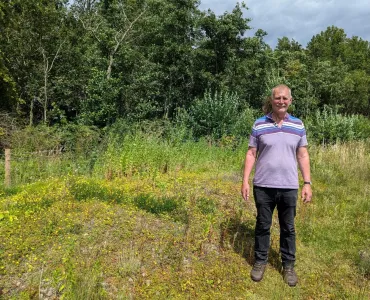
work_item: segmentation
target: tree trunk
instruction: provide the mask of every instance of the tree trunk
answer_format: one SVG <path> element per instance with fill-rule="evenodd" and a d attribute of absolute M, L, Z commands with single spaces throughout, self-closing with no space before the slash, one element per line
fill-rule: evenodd
<path fill-rule="evenodd" d="M 47 116 L 48 98 L 47 90 L 48 74 L 48 62 L 46 65 L 44 76 L 44 103 L 43 107 L 44 109 L 43 113 L 44 123 L 45 125 L 47 122 Z"/>
<path fill-rule="evenodd" d="M 33 97 L 35 98 L 31 100 L 30 110 L 29 121 L 29 126 L 32 126 L 33 124 L 33 113 L 34 103 L 36 99 L 36 97 Z"/>

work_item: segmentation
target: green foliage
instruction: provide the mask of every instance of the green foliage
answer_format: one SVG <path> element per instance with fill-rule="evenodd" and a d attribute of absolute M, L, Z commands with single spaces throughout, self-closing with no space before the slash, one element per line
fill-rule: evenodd
<path fill-rule="evenodd" d="M 366 117 L 359 115 L 343 115 L 338 113 L 338 111 L 326 106 L 323 111 L 317 110 L 314 115 L 309 116 L 305 121 L 305 125 L 307 129 L 310 139 L 317 143 L 323 143 L 323 144 L 349 141 L 356 140 L 367 139 L 370 135 L 370 120 Z"/>
<path fill-rule="evenodd" d="M 79 125 L 69 124 L 62 127 L 51 127 L 44 125 L 40 125 L 33 127 L 26 127 L 23 129 L 19 129 L 13 132 L 11 138 L 11 145 L 15 152 L 41 152 L 53 150 L 73 152 L 77 155 L 84 155 L 91 154 L 93 151 L 98 149 L 101 138 L 99 130 L 95 127 L 91 127 Z"/>
<path fill-rule="evenodd" d="M 343 58 L 344 54 L 346 40 L 347 38 L 345 33 L 343 29 L 333 26 L 329 26 L 325 31 L 321 31 L 321 33 L 314 36 L 308 44 L 307 48 L 311 55 L 317 59 L 335 61 L 339 59 Z"/>
<path fill-rule="evenodd" d="M 316 93 L 318 97 L 321 101 L 321 105 L 341 106 L 344 101 L 351 101 L 351 99 L 347 99 L 346 94 L 346 88 L 344 82 L 344 78 L 346 78 L 342 75 L 348 73 L 348 66 L 339 61 L 338 63 L 329 60 L 323 61 L 320 60 L 312 65 L 311 82 L 316 88 Z"/>
<path fill-rule="evenodd" d="M 353 115 L 354 116 L 346 116 L 339 114 L 331 109 L 325 108 L 323 112 L 317 111 L 313 118 L 309 118 L 306 123 L 310 134 L 310 138 L 319 143 L 334 143 L 338 141 L 345 141 L 366 138 L 368 135 L 369 122 L 366 118 Z"/>
<path fill-rule="evenodd" d="M 315 88 L 316 86 L 312 84 L 313 76 L 311 76 L 310 69 L 311 63 L 306 51 L 304 51 L 301 45 L 297 43 L 294 39 L 290 41 L 288 38 L 285 37 L 280 39 L 276 48 L 273 54 L 276 60 L 273 65 L 272 72 L 267 77 L 266 83 L 267 87 L 265 94 L 268 95 L 273 87 L 279 84 L 283 83 L 289 86 L 292 91 L 293 101 L 289 111 L 294 115 L 298 117 L 304 118 L 312 114 L 318 107 L 320 103 L 320 99 Z"/>
<path fill-rule="evenodd" d="M 370 82 L 370 77 L 365 70 L 356 70 L 347 73 L 344 80 L 344 84 L 345 88 L 344 93 L 343 108 L 344 106 L 343 112 L 349 113 L 356 113 L 365 115 L 370 106 L 370 96 L 370 88 L 369 90 Z"/>
<path fill-rule="evenodd" d="M 200 12 L 197 0 L 171 1 L 156 0 L 134 1 L 123 0 L 107 1 L 87 1 L 77 0 L 67 6 L 67 1 L 52 0 L 41 6 L 38 0 L 16 0 L 2 3 L 0 9 L 0 21 L 3 29 L 0 33 L 0 92 L 5 96 L 0 108 L 9 112 L 17 111 L 29 125 L 38 124 L 42 121 L 46 124 L 66 124 L 71 121 L 103 128 L 112 124 L 119 119 L 134 122 L 163 119 L 178 122 L 180 112 L 188 112 L 191 118 L 202 117 L 199 111 L 193 116 L 191 110 L 202 110 L 199 102 L 203 101 L 209 91 L 218 91 L 231 97 L 235 94 L 245 103 L 236 110 L 238 115 L 247 107 L 260 110 L 262 100 L 266 98 L 276 84 L 286 83 L 292 88 L 294 101 L 290 111 L 295 115 L 304 119 L 326 105 L 339 108 L 339 113 L 369 115 L 369 42 L 357 37 L 348 38 L 343 29 L 331 26 L 313 37 L 306 49 L 293 39 L 282 37 L 274 50 L 263 40 L 267 34 L 262 28 L 252 34 L 249 19 L 245 17 L 246 3 L 237 3 L 232 11 L 217 15 L 211 10 Z M 193 134 L 197 137 L 208 135 L 219 138 L 223 135 L 233 134 L 233 129 L 224 122 L 218 126 L 214 124 L 202 124 L 202 120 L 195 119 Z M 225 107 L 225 116 L 229 113 L 229 107 Z"/>
<path fill-rule="evenodd" d="M 9 138 L 8 144 L 12 147 L 11 154 L 12 183 L 28 183 L 43 178 L 47 178 L 56 174 L 60 176 L 64 176 L 68 174 L 91 174 L 97 161 L 102 149 L 106 145 L 101 142 L 101 135 L 97 128 L 70 124 L 68 126 L 62 127 L 49 127 L 44 125 L 40 125 L 35 127 L 27 127 L 23 129 L 14 130 Z M 2 167 L 0 170 L 1 176 L 4 176 L 3 169 L 3 162 L 1 162 Z"/>
<path fill-rule="evenodd" d="M 3 62 L 3 55 L 0 48 L 0 93 L 2 100 L 0 104 L 0 111 L 14 111 L 15 106 L 18 101 L 17 102 L 17 97 L 16 84 L 9 72 L 9 71 Z"/>
<path fill-rule="evenodd" d="M 329 105 L 333 107 L 339 106 L 342 113 L 347 114 L 355 113 L 358 114 L 368 115 L 369 100 L 368 91 L 369 71 L 368 56 L 369 42 L 361 40 L 357 37 L 347 38 L 343 29 L 332 26 L 319 34 L 313 37 L 307 47 L 307 52 L 310 59 L 309 63 L 310 75 L 308 78 L 309 82 L 315 87 L 315 95 L 320 101 L 319 106 Z"/>
<path fill-rule="evenodd" d="M 248 139 L 251 133 L 252 127 L 255 120 L 255 119 L 261 115 L 262 114 L 258 111 L 248 107 L 244 109 L 239 113 L 238 114 L 234 124 L 231 125 L 232 129 L 231 130 L 231 135 L 242 140 Z"/>
<path fill-rule="evenodd" d="M 98 151 L 101 146 L 102 137 L 101 132 L 97 127 L 93 126 L 85 126 L 72 124 L 68 124 L 57 128 L 57 131 L 60 135 L 61 141 L 61 145 L 64 151 L 71 152 L 75 153 L 76 156 L 82 155 L 87 156 L 91 155 L 94 151 Z"/>
<path fill-rule="evenodd" d="M 48 150 L 59 150 L 61 146 L 61 136 L 57 131 L 55 127 L 51 127 L 44 125 L 40 125 L 35 127 L 27 127 L 21 130 L 15 131 L 12 136 L 12 140 L 11 143 L 13 148 L 17 151 L 34 152 Z"/>
<path fill-rule="evenodd" d="M 53 94 L 53 87 L 50 83 L 51 78 L 55 78 L 55 67 L 58 63 L 58 59 L 62 54 L 63 50 L 63 45 L 66 41 L 65 21 L 66 11 L 66 1 L 49 1 L 40 6 L 39 1 L 31 0 L 21 1 L 17 0 L 6 3 L 5 17 L 9 20 L 5 25 L 0 35 L 1 45 L 1 49 L 6 55 L 6 59 L 5 63 L 12 77 L 16 79 L 16 86 L 19 94 L 18 97 L 24 99 L 22 109 L 30 119 L 32 125 L 34 113 L 38 120 L 43 119 L 44 123 L 48 121 L 48 114 Z M 38 105 L 34 105 L 35 101 Z"/>
<path fill-rule="evenodd" d="M 0 112 L 0 148 L 3 148 L 2 149 L 11 147 L 11 141 L 13 132 L 16 132 L 21 127 L 21 123 L 17 117 L 15 115 L 7 113 Z"/>
<path fill-rule="evenodd" d="M 195 137 L 207 136 L 211 136 L 214 138 L 219 138 L 225 135 L 231 135 L 232 127 L 237 121 L 241 105 L 238 95 L 234 93 L 224 92 L 216 92 L 212 94 L 210 91 L 207 91 L 202 98 L 195 100 L 189 112 L 189 117 L 190 127 L 193 127 Z"/>
<path fill-rule="evenodd" d="M 118 116 L 117 98 L 119 95 L 119 90 L 118 81 L 113 78 L 107 78 L 106 73 L 98 70 L 94 70 L 93 74 L 88 84 L 87 91 L 87 99 L 82 103 L 80 120 L 85 124 L 90 125 L 97 124 L 95 125 L 105 126 L 113 123 Z"/>
<path fill-rule="evenodd" d="M 143 54 L 146 61 L 150 62 L 149 69 L 145 67 L 140 75 L 141 78 L 145 78 L 145 87 L 151 89 L 147 99 L 141 99 L 142 103 L 150 100 L 151 106 L 155 108 L 150 114 L 156 117 L 173 118 L 175 113 L 176 109 L 183 107 L 187 108 L 194 97 L 195 82 L 194 73 L 195 64 L 194 57 L 194 47 L 198 37 L 199 27 L 196 22 L 199 20 L 198 1 L 194 0 L 177 1 L 171 0 L 169 1 L 148 1 L 148 6 L 147 15 L 142 23 L 142 35 L 138 47 L 143 47 Z"/>

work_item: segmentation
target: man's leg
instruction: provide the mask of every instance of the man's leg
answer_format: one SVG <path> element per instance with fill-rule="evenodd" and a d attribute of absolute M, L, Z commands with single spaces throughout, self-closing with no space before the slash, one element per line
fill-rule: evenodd
<path fill-rule="evenodd" d="M 295 286 L 297 282 L 297 277 L 294 271 L 295 256 L 296 250 L 296 236 L 295 232 L 294 219 L 296 214 L 296 210 L 297 196 L 298 190 L 284 190 L 279 190 L 278 195 L 277 205 L 280 228 L 280 249 L 282 262 L 284 270 L 284 280 L 291 286 Z"/>
<path fill-rule="evenodd" d="M 268 256 L 268 252 L 270 244 L 270 229 L 272 221 L 272 216 L 275 205 L 274 196 L 273 196 L 275 189 L 264 188 L 255 186 L 253 190 L 257 211 L 257 215 L 255 231 L 255 262 L 251 271 L 251 279 L 258 282 L 258 281 L 262 280 L 267 262 Z"/>
<path fill-rule="evenodd" d="M 255 261 L 257 262 L 266 264 L 268 259 L 268 252 L 270 245 L 270 229 L 272 222 L 272 216 L 275 205 L 274 195 L 276 189 L 260 187 L 255 186 L 253 191 L 254 195 L 255 202 L 257 210 L 257 215 L 255 231 Z"/>
<path fill-rule="evenodd" d="M 294 219 L 296 214 L 296 210 L 297 196 L 298 190 L 292 189 L 283 189 L 278 192 L 277 206 L 280 228 L 280 249 L 282 261 L 283 266 L 290 264 L 290 265 L 294 264 L 295 260 L 296 244 L 296 236 L 295 232 Z"/>

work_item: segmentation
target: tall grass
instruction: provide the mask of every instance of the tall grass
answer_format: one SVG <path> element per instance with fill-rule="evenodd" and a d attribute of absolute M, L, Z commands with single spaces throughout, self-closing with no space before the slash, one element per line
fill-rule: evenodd
<path fill-rule="evenodd" d="M 310 147 L 314 195 L 314 204 L 302 211 L 298 222 L 302 239 L 307 244 L 312 244 L 316 249 L 319 261 L 325 260 L 325 264 L 329 262 L 334 264 L 348 260 L 358 267 L 365 274 L 370 275 L 369 267 L 363 268 L 368 264 L 369 258 L 361 258 L 361 253 L 368 253 L 370 249 L 370 182 L 370 164 L 369 141 L 340 143 L 327 146 L 314 146 Z"/>
<path fill-rule="evenodd" d="M 74 125 L 70 124 L 63 127 L 50 127 L 44 126 L 30 127 L 14 132 L 11 139 L 12 151 L 12 180 L 15 185 L 22 184 L 57 176 L 82 175 L 100 178 L 104 177 L 109 178 L 126 176 L 174 172 L 181 170 L 207 169 L 218 169 L 236 165 L 238 160 L 245 152 L 252 123 L 257 114 L 254 110 L 242 106 L 239 97 L 233 94 L 217 94 L 213 95 L 209 93 L 197 102 L 190 113 L 180 111 L 175 121 L 159 120 L 130 124 L 123 120 L 119 120 L 110 127 L 102 130 L 92 127 Z M 322 111 L 318 110 L 304 121 L 307 128 L 310 144 L 336 144 L 367 139 L 370 135 L 370 121 L 367 117 L 353 115 L 347 116 L 339 114 L 335 109 L 325 107 Z M 0 151 L 0 179 L 4 177 L 4 156 Z M 222 114 L 223 109 L 234 117 L 226 120 Z M 200 137 L 208 132 L 210 137 Z M 205 130 L 200 132 L 200 126 Z M 212 110 L 206 109 L 212 106 Z M 221 116 L 223 121 L 219 123 Z"/>
<path fill-rule="evenodd" d="M 255 210 L 252 204 L 245 205 L 239 194 L 242 163 L 247 145 L 237 147 L 215 145 L 206 140 L 178 144 L 142 134 L 135 136 L 127 135 L 109 143 L 103 155 L 98 158 L 91 173 L 41 181 L 11 191 L 3 189 L 0 204 L 0 233 L 3 238 L 0 244 L 0 283 L 13 298 L 28 297 L 37 291 L 71 299 L 105 299 L 120 298 L 161 299 L 165 298 L 180 299 L 190 297 L 223 299 L 228 298 L 283 299 L 367 299 L 369 286 L 370 204 L 370 159 L 368 142 L 353 142 L 340 144 L 310 146 L 314 197 L 312 204 L 306 205 L 299 201 L 297 211 L 297 270 L 300 281 L 296 289 L 288 288 L 281 279 L 279 258 L 278 223 L 275 216 L 272 228 L 272 239 L 269 264 L 265 278 L 258 286 L 248 278 L 253 260 L 253 233 Z"/>
<path fill-rule="evenodd" d="M 370 274 L 370 141 L 353 141 L 331 144 L 310 144 L 309 149 L 311 160 L 314 197 L 311 204 L 306 205 L 299 201 L 297 209 L 297 269 L 300 284 L 293 290 L 283 283 L 280 272 L 278 220 L 274 218 L 269 265 L 264 280 L 256 286 L 249 278 L 253 255 L 255 209 L 253 203 L 245 204 L 240 196 L 240 187 L 242 166 L 247 146 L 227 135 L 216 141 L 204 138 L 195 142 L 186 138 L 186 130 L 177 134 L 174 128 L 153 124 L 141 125 L 133 130 L 122 124 L 114 128 L 94 147 L 97 140 L 93 139 L 77 150 L 71 146 L 69 150 L 57 154 L 40 152 L 42 148 L 13 149 L 13 189 L 0 188 L 0 286 L 10 298 L 32 298 L 35 293 L 68 299 L 114 299 L 118 298 L 163 299 L 205 298 L 224 299 L 368 299 Z"/>
<path fill-rule="evenodd" d="M 368 291 L 370 270 L 367 255 L 370 243 L 369 202 L 370 159 L 367 142 L 360 142 L 310 147 L 314 196 L 313 204 L 305 205 L 299 202 L 297 214 L 297 271 L 300 277 L 300 285 L 295 289 L 287 289 L 279 273 L 278 224 L 274 221 L 269 265 L 265 279 L 257 286 L 251 282 L 248 275 L 253 259 L 253 238 L 254 206 L 244 206 L 239 194 L 242 163 L 247 145 L 238 147 L 215 145 L 208 141 L 176 143 L 143 133 L 136 135 L 126 135 L 111 141 L 98 157 L 91 171 L 79 176 L 68 176 L 64 179 L 49 179 L 11 191 L 3 190 L 0 200 L 0 233 L 3 238 L 0 247 L 1 263 L 0 268 L 1 276 L 0 283 L 15 297 L 28 296 L 38 290 L 73 299 L 104 299 L 132 297 L 156 299 L 192 297 L 233 298 L 286 298 L 346 298 L 365 299 L 369 296 Z M 18 276 L 19 288 L 11 284 Z M 65 169 L 63 159 L 60 168 Z M 21 232 L 21 237 L 14 232 Z"/>
<path fill-rule="evenodd" d="M 124 177 L 138 175 L 147 175 L 154 176 L 159 173 L 175 173 L 181 170 L 188 171 L 202 170 L 207 171 L 211 170 L 216 171 L 226 169 L 235 164 L 237 158 L 234 154 L 235 139 L 225 139 L 216 142 L 211 139 L 203 138 L 195 142 L 191 140 L 183 141 L 177 136 L 171 136 L 163 137 L 164 133 L 158 134 L 139 130 L 134 133 L 130 131 L 121 133 L 107 134 L 105 139 L 99 145 L 94 142 L 88 143 L 79 149 L 71 147 L 65 151 L 58 151 L 59 139 L 44 145 L 46 149 L 51 148 L 52 150 L 45 150 L 39 147 L 13 147 L 12 152 L 11 172 L 13 185 L 23 184 L 46 179 L 50 177 L 58 177 L 70 175 L 82 175 L 97 178 L 107 178 Z M 4 158 L 2 157 L 0 164 L 0 181 L 4 176 Z"/>

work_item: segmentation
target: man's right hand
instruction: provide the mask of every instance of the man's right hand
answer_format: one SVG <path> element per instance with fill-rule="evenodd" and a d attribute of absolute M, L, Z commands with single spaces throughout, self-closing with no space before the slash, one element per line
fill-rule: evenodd
<path fill-rule="evenodd" d="M 249 201 L 249 198 L 250 186 L 248 182 L 243 182 L 241 189 L 241 193 L 243 198 L 245 201 Z"/>
<path fill-rule="evenodd" d="M 241 193 L 243 198 L 247 203 L 249 200 L 249 195 L 250 191 L 249 178 L 256 159 L 257 153 L 257 148 L 255 147 L 249 147 L 247 152 L 246 155 L 244 166 L 243 177 L 242 181 L 243 183 L 241 189 Z"/>

